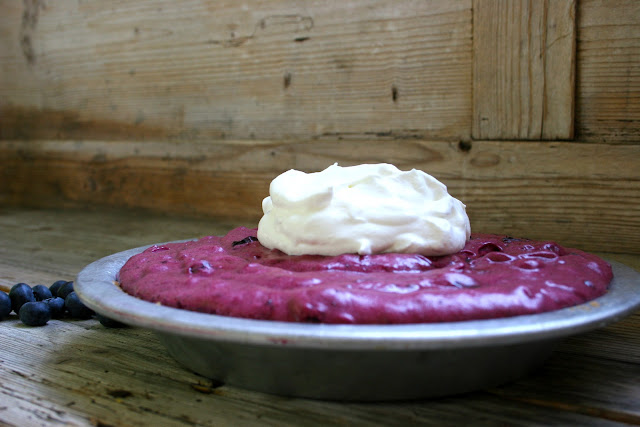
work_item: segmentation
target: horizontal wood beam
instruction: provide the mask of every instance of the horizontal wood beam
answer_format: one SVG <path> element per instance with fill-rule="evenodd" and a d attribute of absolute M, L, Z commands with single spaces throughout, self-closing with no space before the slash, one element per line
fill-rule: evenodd
<path fill-rule="evenodd" d="M 391 162 L 402 169 L 419 168 L 433 175 L 448 185 L 450 192 L 466 204 L 474 230 L 505 233 L 535 238 L 548 238 L 591 250 L 640 253 L 640 146 L 573 143 L 569 142 L 475 141 L 471 143 L 432 141 L 314 141 L 310 142 L 236 141 L 197 143 L 106 141 L 38 141 L 0 141 L 0 157 L 4 161 L 0 173 L 0 203 L 9 205 L 33 207 L 71 207 L 102 206 L 147 209 L 166 213 L 202 217 L 229 217 L 257 220 L 261 215 L 261 201 L 268 193 L 268 185 L 275 176 L 290 168 L 311 171 L 321 170 L 335 162 L 346 165 L 368 162 Z"/>
<path fill-rule="evenodd" d="M 316 2 L 251 0 L 245 2 L 114 0 L 106 2 L 26 1 L 3 2 L 0 17 L 0 138 L 103 139 L 139 139 L 170 138 L 175 140 L 248 139 L 305 139 L 330 135 L 363 135 L 369 133 L 412 133 L 426 139 L 470 139 L 471 127 L 471 95 L 472 21 L 471 0 L 432 1 L 408 0 L 402 2 L 361 0 Z"/>

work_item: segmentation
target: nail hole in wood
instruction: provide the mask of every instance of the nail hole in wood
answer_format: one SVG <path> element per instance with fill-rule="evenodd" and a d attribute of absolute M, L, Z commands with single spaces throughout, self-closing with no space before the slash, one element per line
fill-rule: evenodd
<path fill-rule="evenodd" d="M 286 89 L 290 86 L 292 78 L 292 74 L 290 72 L 286 72 L 284 75 L 283 81 L 284 89 Z"/>
<path fill-rule="evenodd" d="M 472 146 L 472 145 L 471 141 L 460 141 L 458 145 L 459 150 L 464 152 L 468 152 L 471 150 Z"/>

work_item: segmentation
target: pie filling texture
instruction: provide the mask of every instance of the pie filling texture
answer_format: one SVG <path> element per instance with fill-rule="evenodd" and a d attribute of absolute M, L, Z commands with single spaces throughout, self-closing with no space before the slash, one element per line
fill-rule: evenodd
<path fill-rule="evenodd" d="M 462 251 L 447 256 L 429 257 L 416 254 L 396 254 L 320 256 L 316 255 L 291 256 L 263 247 L 256 238 L 256 230 L 241 227 L 230 231 L 225 237 L 209 236 L 195 241 L 155 245 L 129 259 L 119 272 L 118 280 L 122 289 L 133 296 L 166 306 L 226 316 L 279 321 L 338 324 L 392 324 L 446 322 L 506 317 L 545 312 L 580 304 L 603 295 L 613 277 L 610 265 L 596 256 L 579 250 L 562 247 L 552 242 L 513 238 L 501 235 L 473 234 Z"/>

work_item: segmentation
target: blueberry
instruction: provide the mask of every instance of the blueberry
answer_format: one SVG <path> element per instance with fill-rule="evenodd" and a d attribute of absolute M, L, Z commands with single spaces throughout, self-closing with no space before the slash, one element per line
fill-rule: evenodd
<path fill-rule="evenodd" d="M 57 296 L 62 298 L 65 299 L 70 293 L 74 291 L 73 286 L 73 281 L 69 281 L 62 285 L 60 287 L 57 292 Z"/>
<path fill-rule="evenodd" d="M 55 282 L 49 287 L 49 289 L 53 297 L 59 296 L 58 295 L 58 291 L 62 285 L 66 284 L 68 282 L 64 280 L 59 280 Z"/>
<path fill-rule="evenodd" d="M 109 318 L 98 313 L 96 313 L 96 316 L 100 323 L 104 326 L 108 328 L 119 328 L 126 327 L 127 325 L 116 320 Z"/>
<path fill-rule="evenodd" d="M 72 318 L 81 319 L 88 319 L 92 317 L 94 313 L 91 309 L 87 307 L 81 302 L 79 298 L 75 292 L 70 292 L 65 299 L 65 306 L 69 311 Z"/>
<path fill-rule="evenodd" d="M 10 297 L 4 292 L 0 291 L 0 319 L 6 318 L 11 312 L 12 310 L 12 306 Z"/>
<path fill-rule="evenodd" d="M 35 298 L 34 294 L 30 286 L 24 283 L 18 283 L 12 287 L 9 293 L 9 296 L 11 300 L 12 308 L 14 312 L 18 313 L 23 304 L 30 302 L 34 302 Z"/>
<path fill-rule="evenodd" d="M 19 311 L 19 318 L 25 325 L 32 326 L 43 326 L 50 320 L 51 316 L 50 310 L 48 304 L 41 301 L 33 301 L 31 302 L 27 302 L 23 304 Z"/>
<path fill-rule="evenodd" d="M 36 301 L 42 301 L 49 298 L 52 298 L 52 294 L 48 287 L 39 284 L 32 287 L 32 290 L 35 297 Z"/>
<path fill-rule="evenodd" d="M 53 297 L 48 299 L 44 300 L 48 305 L 50 309 L 51 314 L 51 318 L 56 319 L 61 318 L 64 314 L 66 309 L 65 306 L 65 300 L 59 297 Z"/>

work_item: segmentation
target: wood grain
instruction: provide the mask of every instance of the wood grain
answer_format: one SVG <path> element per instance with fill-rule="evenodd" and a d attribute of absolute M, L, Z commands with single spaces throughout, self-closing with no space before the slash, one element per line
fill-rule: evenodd
<path fill-rule="evenodd" d="M 366 1 L 307 3 L 288 0 L 273 2 L 255 0 L 245 4 L 188 0 L 178 5 L 168 1 L 61 2 L 29 1 L 2 2 L 0 17 L 0 139 L 188 140 L 235 139 L 304 139 L 325 137 L 468 140 L 472 134 L 476 139 L 541 139 L 572 138 L 573 98 L 576 105 L 575 124 L 579 141 L 637 143 L 639 139 L 640 70 L 640 8 L 635 0 L 542 1 L 538 2 L 485 0 L 433 1 L 381 2 Z"/>
<path fill-rule="evenodd" d="M 468 139 L 470 135 L 471 97 L 471 1 L 412 0 L 403 2 L 362 0 L 318 2 L 252 0 L 247 2 L 174 1 L 118 1 L 47 2 L 35 0 L 22 2 L 3 2 L 0 6 L 0 138 L 123 139 L 171 139 L 180 140 L 302 138 L 321 137 L 325 135 L 416 135 L 421 138 Z"/>
<path fill-rule="evenodd" d="M 0 143 L 0 153 L 4 166 L 0 171 L 0 203 L 16 206 L 45 207 L 69 207 L 108 206 L 144 209 L 173 214 L 201 217 L 233 217 L 257 221 L 261 215 L 261 201 L 268 193 L 268 185 L 275 176 L 290 168 L 311 172 L 323 169 L 335 162 L 344 165 L 363 163 L 392 162 L 402 169 L 420 168 L 446 183 L 451 193 L 467 205 L 474 230 L 556 240 L 564 244 L 581 247 L 587 250 L 640 253 L 640 146 L 626 146 L 561 142 L 477 141 L 472 144 L 437 141 L 402 140 L 402 149 L 398 148 L 399 141 L 319 140 L 306 142 L 248 141 L 231 141 L 215 143 L 134 142 L 122 141 L 39 141 L 4 141 Z"/>
<path fill-rule="evenodd" d="M 13 316 L 0 322 L 0 425 L 86 426 L 133 425 L 139 426 L 294 425 L 463 425 L 472 420 L 483 425 L 569 425 L 602 426 L 638 423 L 638 352 L 640 315 L 636 314 L 620 322 L 567 340 L 541 369 L 517 382 L 479 392 L 424 401 L 365 404 L 330 402 L 278 397 L 214 383 L 179 366 L 167 353 L 153 333 L 139 328 L 105 329 L 94 319 L 81 321 L 53 320 L 43 328 L 28 328 Z M 74 210 L 9 208 L 3 205 L 0 209 L 0 290 L 18 281 L 49 284 L 58 279 L 72 279 L 86 264 L 111 253 L 148 243 L 192 237 L 207 233 L 218 234 L 239 223 L 149 215 L 109 209 Z M 628 255 L 619 257 L 636 268 L 640 267 L 640 257 Z M 609 349 L 621 349 L 614 356 Z"/>
<path fill-rule="evenodd" d="M 535 392 L 527 394 L 519 385 L 517 400 L 512 396 L 503 397 L 493 392 L 481 392 L 429 401 L 368 404 L 327 402 L 277 397 L 224 385 L 219 386 L 178 366 L 167 354 L 154 335 L 147 331 L 138 329 L 110 330 L 101 327 L 96 320 L 80 321 L 52 321 L 44 328 L 25 328 L 16 320 L 5 321 L 0 332 L 0 345 L 10 347 L 4 354 L 0 370 L 3 380 L 0 389 L 3 399 L 0 421 L 10 425 L 70 425 L 209 426 L 237 424 L 252 426 L 277 425 L 408 425 L 463 424 L 470 419 L 483 419 L 487 425 L 518 425 L 524 416 L 529 423 L 543 425 L 547 424 L 598 426 L 607 425 L 607 418 L 595 411 L 589 414 L 566 410 L 561 395 L 556 408 L 541 396 L 550 386 L 550 378 L 535 378 L 527 383 Z M 601 408 L 597 394 L 582 402 L 582 408 Z M 630 408 L 618 406 L 609 416 L 623 417 Z M 598 375 L 590 379 L 588 385 L 606 379 Z M 27 363 L 24 352 L 31 353 L 31 360 Z M 634 372 L 622 369 L 618 375 Z M 25 352 L 15 350 L 19 344 Z M 562 381 L 567 377 L 566 373 L 559 376 Z M 563 386 L 559 391 L 570 391 Z M 561 359 L 555 362 L 562 367 Z"/>
<path fill-rule="evenodd" d="M 628 386 L 624 378 L 618 375 L 640 378 L 640 367 L 614 361 L 593 359 L 589 357 L 573 357 L 558 351 L 555 356 L 554 363 L 547 365 L 534 376 L 514 386 L 509 386 L 494 391 L 500 395 L 508 399 L 595 416 L 630 425 L 640 425 L 640 389 L 636 385 Z M 541 393 L 539 384 L 551 383 L 552 382 L 559 388 Z M 603 400 L 594 405 L 586 404 L 595 393 L 601 396 Z M 596 384 L 590 381 L 595 377 L 602 378 L 602 383 Z M 608 378 L 604 381 L 605 371 Z M 531 390 L 537 390 L 532 395 Z"/>
<path fill-rule="evenodd" d="M 473 137 L 477 139 L 571 139 L 573 135 L 575 63 L 575 1 L 475 0 L 473 6 L 474 21 L 473 102 Z"/>
<path fill-rule="evenodd" d="M 578 50 L 576 132 L 579 139 L 587 141 L 604 141 L 616 143 L 638 144 L 640 140 L 640 24 L 640 3 L 634 0 L 615 0 L 609 1 L 585 0 L 580 2 L 578 10 Z"/>

